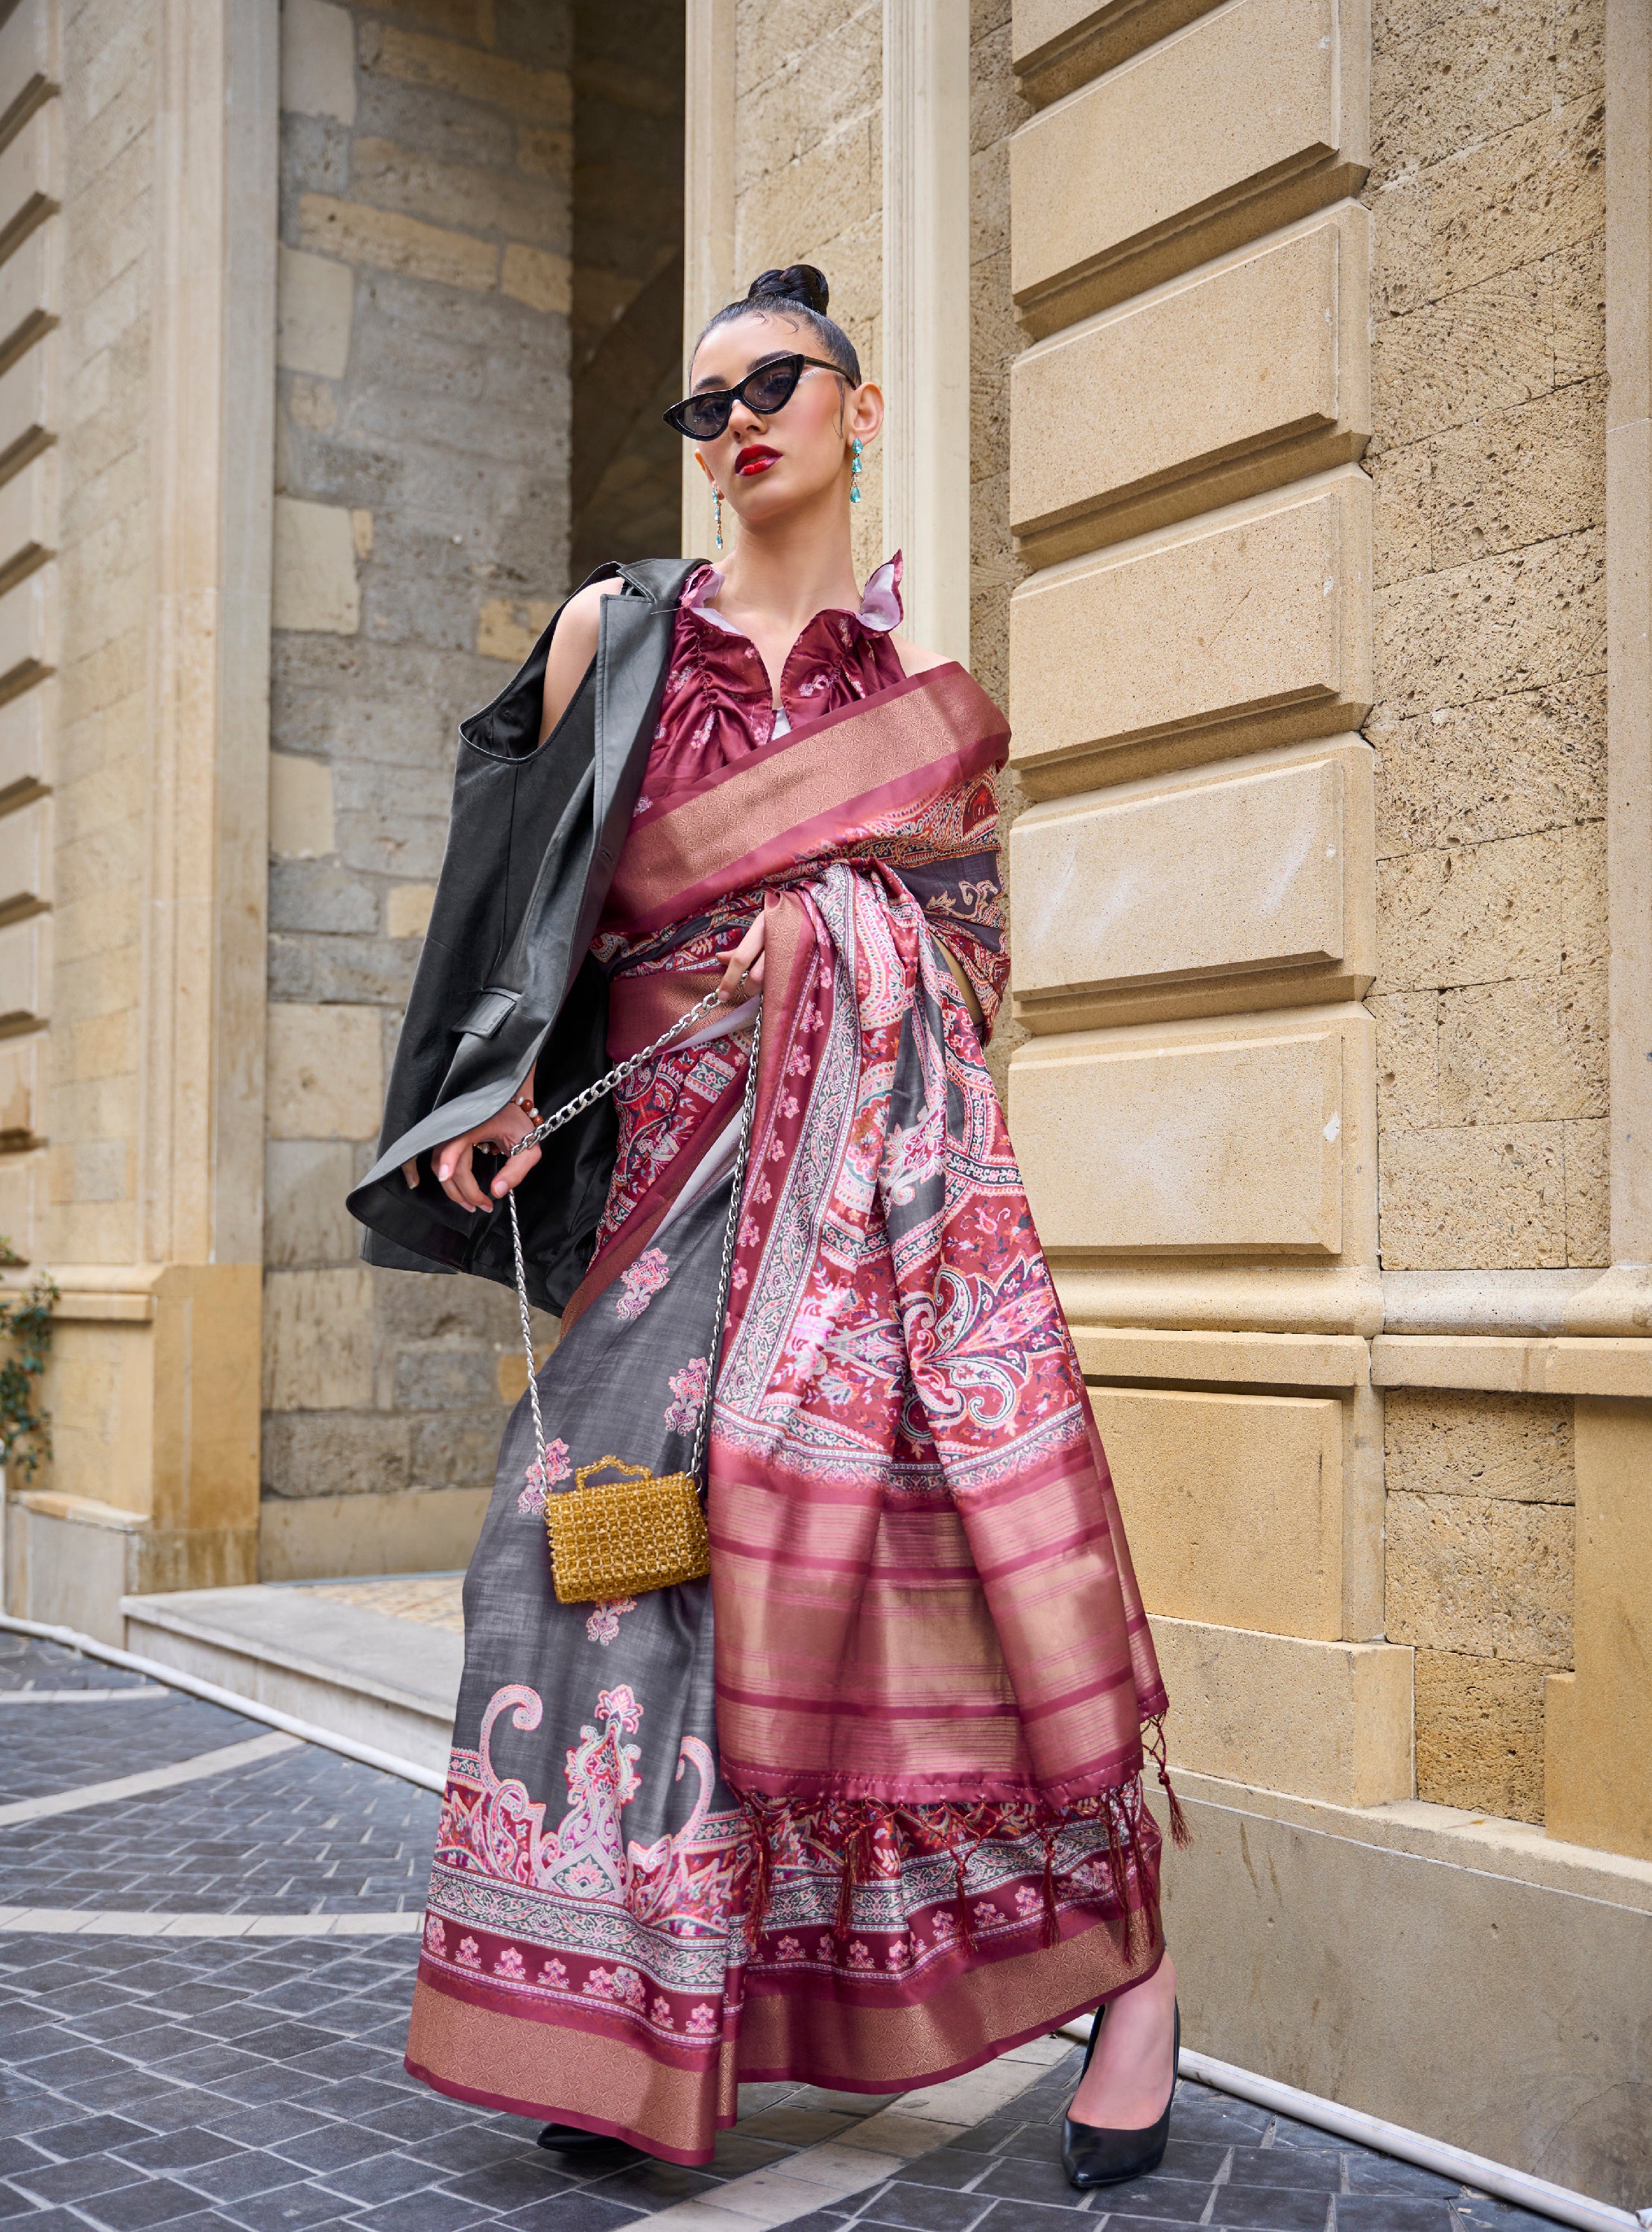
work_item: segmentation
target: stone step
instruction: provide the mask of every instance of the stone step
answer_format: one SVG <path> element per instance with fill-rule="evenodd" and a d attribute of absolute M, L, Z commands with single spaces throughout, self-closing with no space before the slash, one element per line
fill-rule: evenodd
<path fill-rule="evenodd" d="M 463 1634 L 456 1629 L 458 1577 L 410 1576 L 336 1583 L 279 1583 L 122 1598 L 126 1649 L 425 1768 L 444 1772 L 463 1664 Z"/>

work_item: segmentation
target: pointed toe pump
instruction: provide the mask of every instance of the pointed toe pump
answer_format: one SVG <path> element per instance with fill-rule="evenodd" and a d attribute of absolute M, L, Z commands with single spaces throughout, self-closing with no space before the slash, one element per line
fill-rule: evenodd
<path fill-rule="evenodd" d="M 1179 2002 L 1175 2010 L 1172 2082 L 1163 2113 L 1154 2125 L 1135 2130 L 1116 2130 L 1076 2123 L 1070 2115 L 1064 2119 L 1062 2159 L 1066 2176 L 1072 2187 L 1084 2190 L 1119 2183 L 1145 2175 L 1157 2168 L 1166 2151 L 1179 2061 L 1180 2028 Z M 1105 2008 L 1095 2018 L 1084 2065 L 1086 2073 L 1102 2028 Z"/>

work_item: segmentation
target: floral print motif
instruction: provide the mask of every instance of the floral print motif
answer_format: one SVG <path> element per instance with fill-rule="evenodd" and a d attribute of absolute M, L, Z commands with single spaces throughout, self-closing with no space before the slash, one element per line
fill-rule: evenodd
<path fill-rule="evenodd" d="M 560 1438 L 547 1444 L 543 1462 L 537 1457 L 527 1467 L 526 1483 L 517 1500 L 517 1510 L 523 1515 L 543 1517 L 548 1489 L 570 1476 L 567 1444 Z"/>
<path fill-rule="evenodd" d="M 705 1397 L 709 1360 L 708 1357 L 693 1358 L 681 1371 L 670 1376 L 669 1385 L 675 1400 L 664 1410 L 664 1421 L 670 1431 L 686 1435 L 696 1431 Z"/>
<path fill-rule="evenodd" d="M 597 1600 L 586 1620 L 586 1628 L 587 1638 L 606 1647 L 619 1635 L 620 1616 L 635 1609 L 635 1599 L 628 1597 L 621 1599 Z"/>
<path fill-rule="evenodd" d="M 624 1291 L 616 1304 L 616 1314 L 623 1321 L 634 1321 L 648 1307 L 653 1296 L 666 1286 L 671 1275 L 667 1257 L 662 1249 L 655 1246 L 645 1250 L 619 1275 Z"/>

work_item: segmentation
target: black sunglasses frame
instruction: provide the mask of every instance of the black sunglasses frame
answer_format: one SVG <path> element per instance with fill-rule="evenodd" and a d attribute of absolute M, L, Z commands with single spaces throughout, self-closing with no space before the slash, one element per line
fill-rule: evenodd
<path fill-rule="evenodd" d="M 745 393 L 752 385 L 787 367 L 792 371 L 791 383 L 781 399 L 759 416 L 770 417 L 788 404 L 807 368 L 825 368 L 849 384 L 849 376 L 839 364 L 799 354 L 789 354 L 771 359 L 755 367 L 733 387 L 702 390 L 672 406 L 663 414 L 666 423 L 687 440 L 698 443 L 717 439 L 726 431 L 736 401 L 746 401 L 748 408 L 757 411 Z M 709 406 L 720 413 L 719 423 L 709 431 L 702 432 L 683 423 L 683 413 Z"/>

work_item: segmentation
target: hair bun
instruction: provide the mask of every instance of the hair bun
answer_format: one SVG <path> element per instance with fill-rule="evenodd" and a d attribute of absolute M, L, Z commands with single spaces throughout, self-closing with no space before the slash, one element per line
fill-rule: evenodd
<path fill-rule="evenodd" d="M 817 267 L 800 263 L 782 269 L 771 269 L 760 274 L 749 285 L 746 300 L 754 302 L 771 300 L 797 302 L 821 317 L 826 314 L 830 297 L 827 279 Z"/>

